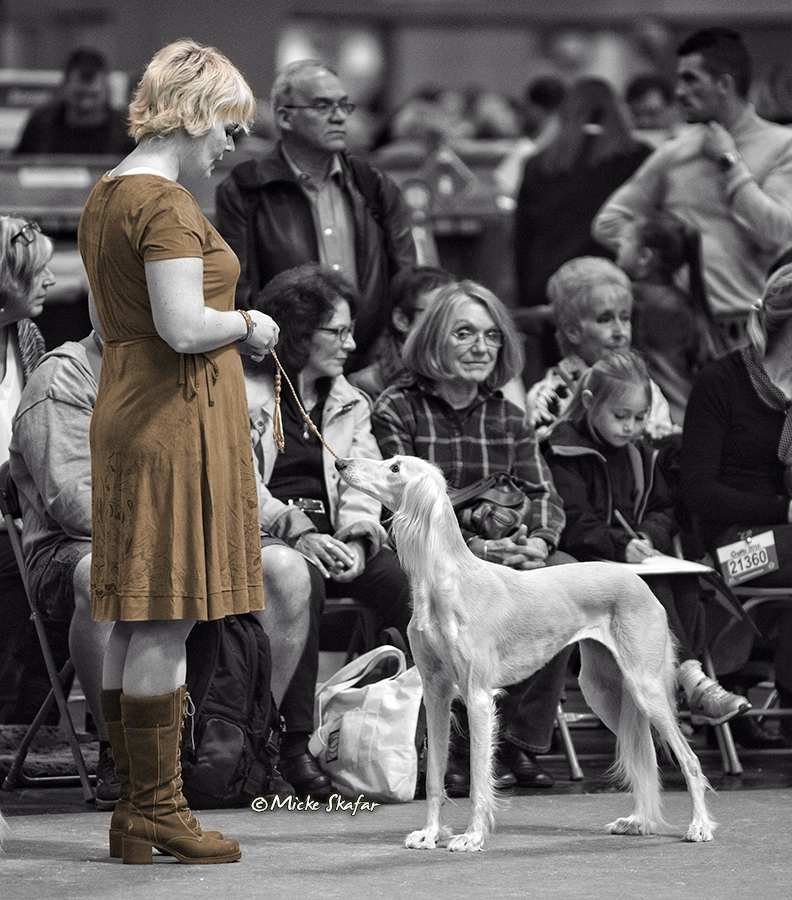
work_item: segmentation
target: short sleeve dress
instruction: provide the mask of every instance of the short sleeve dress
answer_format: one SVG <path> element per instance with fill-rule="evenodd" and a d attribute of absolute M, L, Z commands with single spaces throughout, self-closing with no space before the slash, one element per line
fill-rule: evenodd
<path fill-rule="evenodd" d="M 179 184 L 153 174 L 103 176 L 93 189 L 80 220 L 78 242 L 105 339 L 101 374 L 90 432 L 92 479 L 92 550 L 91 593 L 93 618 L 101 621 L 213 619 L 264 607 L 256 492 L 243 373 L 237 349 L 232 343 L 202 354 L 179 354 L 160 338 L 154 325 L 144 269 L 146 260 L 202 257 L 205 305 L 218 310 L 232 310 L 239 265 L 236 256 L 201 212 L 192 196 Z"/>

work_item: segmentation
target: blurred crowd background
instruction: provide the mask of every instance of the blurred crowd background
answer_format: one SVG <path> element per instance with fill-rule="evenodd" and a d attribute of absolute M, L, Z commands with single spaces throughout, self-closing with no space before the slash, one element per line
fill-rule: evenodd
<path fill-rule="evenodd" d="M 788 0 L 753 0 L 750 6 L 731 0 L 662 0 L 610 0 L 596 3 L 583 0 L 492 0 L 486 5 L 467 0 L 234 0 L 230 3 L 183 0 L 121 2 L 117 0 L 0 0 L 0 212 L 34 216 L 58 241 L 58 285 L 41 324 L 50 345 L 83 333 L 82 313 L 63 305 L 80 298 L 82 281 L 72 244 L 82 204 L 102 162 L 86 161 L 86 170 L 51 159 L 21 160 L 12 153 L 32 109 L 60 90 L 64 62 L 77 47 L 94 47 L 110 61 L 112 104 L 122 110 L 146 60 L 167 41 L 186 36 L 218 46 L 242 68 L 260 99 L 257 127 L 205 184 L 191 186 L 209 217 L 213 215 L 214 189 L 241 157 L 260 153 L 273 138 L 268 96 L 276 70 L 293 60 L 312 56 L 335 67 L 357 108 L 348 123 L 350 149 L 370 155 L 375 164 L 396 179 L 436 245 L 440 263 L 455 275 L 480 280 L 510 304 L 515 293 L 510 240 L 515 197 L 524 159 L 550 136 L 558 89 L 590 76 L 605 79 L 625 106 L 628 86 L 640 75 L 656 78 L 672 92 L 676 46 L 687 33 L 702 26 L 726 25 L 740 30 L 756 63 L 753 99 L 761 116 L 777 122 L 792 122 L 792 66 L 788 61 L 792 14 Z M 659 142 L 677 122 L 671 93 L 646 94 L 631 110 L 633 126 L 649 144 Z"/>

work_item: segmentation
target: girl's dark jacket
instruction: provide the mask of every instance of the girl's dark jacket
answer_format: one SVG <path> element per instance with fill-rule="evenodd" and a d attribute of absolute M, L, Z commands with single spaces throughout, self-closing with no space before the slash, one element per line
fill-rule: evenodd
<path fill-rule="evenodd" d="M 614 517 L 613 489 L 610 471 L 604 454 L 589 434 L 580 430 L 570 422 L 562 421 L 549 435 L 542 447 L 550 467 L 557 490 L 563 501 L 567 519 L 559 547 L 580 561 L 597 560 L 625 561 L 625 550 L 632 537 Z M 627 454 L 633 475 L 632 509 L 619 509 L 635 532 L 650 539 L 654 548 L 661 552 L 671 553 L 673 536 L 676 530 L 671 503 L 665 483 L 657 465 L 657 451 L 647 442 L 642 440 L 612 452 Z M 630 493 L 627 486 L 622 486 L 619 494 Z"/>

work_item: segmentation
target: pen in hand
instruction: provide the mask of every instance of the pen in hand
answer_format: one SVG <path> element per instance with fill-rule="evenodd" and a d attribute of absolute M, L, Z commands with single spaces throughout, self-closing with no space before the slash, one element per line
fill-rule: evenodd
<path fill-rule="evenodd" d="M 632 545 L 632 541 L 630 542 L 634 555 L 638 556 L 640 561 L 658 555 L 656 550 L 652 547 L 650 542 L 639 535 L 630 525 L 618 509 L 614 509 L 614 516 L 620 525 L 634 541 L 638 542 L 637 545 Z M 628 545 L 628 561 L 637 561 L 634 559 L 630 559 L 630 549 Z"/>
<path fill-rule="evenodd" d="M 633 539 L 642 540 L 640 537 L 630 525 L 624 516 L 618 509 L 614 509 L 614 516 L 617 520 L 619 524 Z"/>

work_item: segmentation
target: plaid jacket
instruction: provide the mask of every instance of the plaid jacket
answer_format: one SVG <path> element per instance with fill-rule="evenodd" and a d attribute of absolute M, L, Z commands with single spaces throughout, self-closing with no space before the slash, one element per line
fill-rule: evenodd
<path fill-rule="evenodd" d="M 27 382 L 34 369 L 46 351 L 44 339 L 38 327 L 29 319 L 22 319 L 16 323 L 16 327 L 23 371 L 23 381 Z"/>
<path fill-rule="evenodd" d="M 549 469 L 540 452 L 533 428 L 525 422 L 522 411 L 503 397 L 500 391 L 490 392 L 482 389 L 471 406 L 463 410 L 455 410 L 433 390 L 431 384 L 419 378 L 406 383 L 402 381 L 386 389 L 377 400 L 372 416 L 373 429 L 384 458 L 396 455 L 413 455 L 439 465 L 451 488 L 463 488 L 492 473 L 506 472 L 523 481 L 523 487 L 532 501 L 531 521 L 527 523 L 530 537 L 542 538 L 553 548 L 557 547 L 565 522 L 562 502 L 555 489 Z"/>

